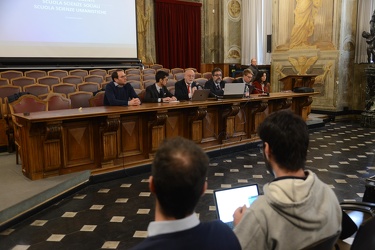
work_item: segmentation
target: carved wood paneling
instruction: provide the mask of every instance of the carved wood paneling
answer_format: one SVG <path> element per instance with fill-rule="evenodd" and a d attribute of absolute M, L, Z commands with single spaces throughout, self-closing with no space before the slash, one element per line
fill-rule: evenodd
<path fill-rule="evenodd" d="M 100 127 L 101 135 L 100 141 L 101 147 L 101 152 L 102 160 L 104 161 L 108 161 L 116 158 L 118 153 L 117 150 L 117 134 L 120 124 L 120 119 L 119 115 L 114 117 L 107 117 L 107 119 L 103 122 L 102 123 Z"/>
<path fill-rule="evenodd" d="M 143 150 L 142 135 L 143 132 L 142 127 L 142 115 L 130 115 L 121 117 L 120 126 L 120 132 L 119 147 L 120 157 L 142 154 Z"/>
<path fill-rule="evenodd" d="M 61 149 L 62 143 L 61 139 L 62 135 L 62 122 L 60 121 L 61 122 L 52 123 L 48 123 L 46 126 L 43 146 L 44 158 L 44 171 L 48 172 L 51 171 L 57 171 L 62 167 L 61 162 L 61 154 L 62 150 Z"/>
<path fill-rule="evenodd" d="M 90 164 L 94 164 L 94 154 L 93 133 L 92 124 L 89 120 L 84 122 L 74 122 L 62 125 L 64 128 L 63 133 L 64 157 L 64 167 L 73 167 L 79 165 Z"/>
<path fill-rule="evenodd" d="M 205 107 L 199 107 L 191 112 L 189 116 L 190 125 L 189 129 L 190 131 L 189 138 L 194 141 L 199 143 L 202 142 L 203 136 L 203 119 L 206 117 L 207 113 L 207 107 L 203 106 Z"/>

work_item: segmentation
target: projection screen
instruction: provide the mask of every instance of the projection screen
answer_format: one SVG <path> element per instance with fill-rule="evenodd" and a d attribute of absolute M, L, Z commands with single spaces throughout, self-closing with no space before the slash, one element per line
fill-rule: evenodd
<path fill-rule="evenodd" d="M 65 60 L 73 59 L 77 60 L 84 59 L 98 61 L 137 59 L 137 44 L 136 11 L 135 0 L 6 0 L 0 2 L 0 60 L 5 61 L 42 59 Z"/>

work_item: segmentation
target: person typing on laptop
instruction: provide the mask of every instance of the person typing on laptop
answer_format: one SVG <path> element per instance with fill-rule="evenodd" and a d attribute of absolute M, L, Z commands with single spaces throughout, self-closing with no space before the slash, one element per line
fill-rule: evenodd
<path fill-rule="evenodd" d="M 241 250 L 240 245 L 232 230 L 225 224 L 219 220 L 207 222 L 200 222 L 197 216 L 194 212 L 196 206 L 200 198 L 205 192 L 207 187 L 206 176 L 209 164 L 209 160 L 202 148 L 192 141 L 179 137 L 175 137 L 161 144 L 156 153 L 152 166 L 151 175 L 149 179 L 149 188 L 156 198 L 155 215 L 155 221 L 150 223 L 148 227 L 148 238 L 133 248 L 133 250 L 148 249 L 177 249 L 181 250 L 200 249 L 222 249 Z"/>
<path fill-rule="evenodd" d="M 244 92 L 245 97 L 249 97 L 249 95 L 253 93 L 254 89 L 255 88 L 249 86 L 252 86 L 253 72 L 251 69 L 245 69 L 243 72 L 243 77 L 235 79 L 233 82 L 234 83 L 245 83 L 245 88 Z"/>
<path fill-rule="evenodd" d="M 313 172 L 305 169 L 305 165 L 309 141 L 309 136 L 306 124 L 300 117 L 288 110 L 271 113 L 258 128 L 258 133 L 263 143 L 263 153 L 266 167 L 275 179 L 263 187 L 264 195 L 258 197 L 249 208 L 244 206 L 236 209 L 233 216 L 234 220 L 234 231 L 240 242 L 242 249 L 302 249 L 316 242 L 329 236 L 333 236 L 341 230 L 341 223 L 342 211 L 336 196 L 331 187 L 319 180 Z"/>
<path fill-rule="evenodd" d="M 224 92 L 225 85 L 225 81 L 222 80 L 222 70 L 219 68 L 214 68 L 212 71 L 212 78 L 206 82 L 204 88 L 206 89 L 210 89 L 210 97 L 214 97 L 223 96 Z"/>
<path fill-rule="evenodd" d="M 168 73 L 160 70 L 156 73 L 155 77 L 156 83 L 151 85 L 146 88 L 146 91 L 145 96 L 143 101 L 146 102 L 155 102 L 153 103 L 160 102 L 164 102 L 175 101 L 177 100 L 175 96 L 168 90 L 166 86 L 168 79 Z"/>

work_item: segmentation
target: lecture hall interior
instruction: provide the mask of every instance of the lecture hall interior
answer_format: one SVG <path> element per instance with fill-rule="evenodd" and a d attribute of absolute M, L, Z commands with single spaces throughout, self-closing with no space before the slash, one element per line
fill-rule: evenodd
<path fill-rule="evenodd" d="M 303 118 L 309 127 L 310 141 L 306 166 L 332 188 L 343 208 L 350 210 L 359 206 L 374 216 L 375 203 L 375 0 L 129 0 L 16 0 L 0 4 L 0 201 L 0 249 L 129 249 L 147 237 L 147 225 L 154 219 L 155 201 L 149 189 L 148 179 L 154 154 L 163 140 L 178 136 L 190 139 L 203 148 L 211 159 L 207 177 L 208 188 L 196 207 L 201 222 L 217 219 L 213 190 L 255 183 L 261 188 L 273 179 L 265 167 L 261 142 L 257 133 L 258 126 L 271 113 L 288 108 Z M 227 84 L 243 76 L 243 71 L 251 66 L 252 59 L 256 59 L 257 71 L 266 73 L 270 88 L 270 93 L 235 99 L 210 98 L 205 101 L 170 103 L 143 103 L 139 106 L 103 106 L 103 95 L 106 85 L 112 81 L 111 74 L 115 69 L 124 69 L 128 81 L 142 100 L 147 86 L 155 83 L 155 74 L 159 69 L 169 73 L 167 87 L 173 93 L 175 83 L 183 78 L 186 69 L 195 71 L 195 80 L 203 83 L 210 79 L 214 68 L 220 68 Z M 355 235 L 340 243 L 343 249 L 349 249 Z"/>

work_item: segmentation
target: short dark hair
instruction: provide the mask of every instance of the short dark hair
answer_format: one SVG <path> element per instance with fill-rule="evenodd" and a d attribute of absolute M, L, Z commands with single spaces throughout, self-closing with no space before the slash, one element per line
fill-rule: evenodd
<path fill-rule="evenodd" d="M 116 69 L 111 75 L 112 81 L 114 81 L 116 77 L 118 80 L 119 76 L 118 78 L 118 72 L 123 71 L 125 70 L 122 69 Z"/>
<path fill-rule="evenodd" d="M 268 143 L 272 154 L 275 158 L 275 161 L 279 164 L 281 168 L 293 171 L 296 171 L 300 169 L 304 169 L 306 160 L 309 141 L 309 135 L 306 123 L 301 117 L 288 110 L 282 110 L 271 114 L 267 117 L 265 119 L 258 128 L 258 133 L 262 141 Z"/>
<path fill-rule="evenodd" d="M 164 79 L 164 78 L 169 76 L 169 74 L 167 72 L 160 70 L 156 72 L 155 77 L 156 82 L 159 82 L 160 79 Z"/>
<path fill-rule="evenodd" d="M 202 148 L 192 141 L 180 137 L 176 137 L 163 142 L 157 150 L 152 166 L 152 173 L 155 193 L 163 213 L 167 216 L 173 217 L 177 219 L 181 219 L 194 212 L 195 207 L 201 197 L 205 183 L 209 160 Z"/>
<path fill-rule="evenodd" d="M 211 73 L 212 73 L 213 76 L 215 73 L 215 72 L 219 72 L 219 70 L 222 74 L 222 70 L 219 68 L 217 67 L 213 69 Z"/>

